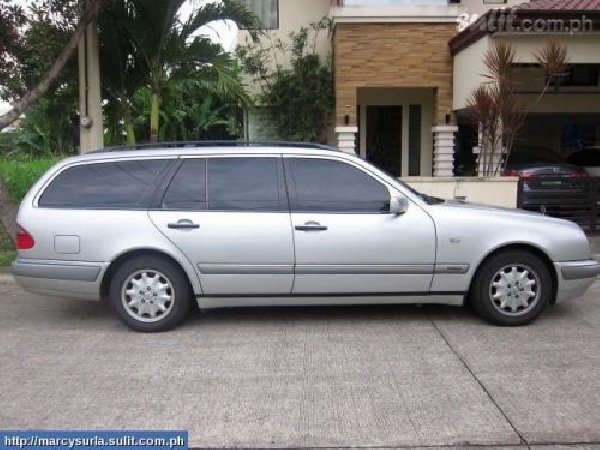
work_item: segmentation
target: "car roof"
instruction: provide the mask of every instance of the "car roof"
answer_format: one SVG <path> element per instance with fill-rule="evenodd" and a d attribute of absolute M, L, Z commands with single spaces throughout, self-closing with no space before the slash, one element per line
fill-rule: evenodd
<path fill-rule="evenodd" d="M 124 158 L 174 156 L 184 155 L 221 154 L 281 154 L 330 155 L 334 154 L 339 155 L 344 153 L 333 147 L 324 145 L 296 142 L 256 142 L 234 141 L 202 141 L 198 142 L 172 142 L 131 146 L 112 147 L 96 150 L 70 159 L 70 161 L 79 161 Z"/>

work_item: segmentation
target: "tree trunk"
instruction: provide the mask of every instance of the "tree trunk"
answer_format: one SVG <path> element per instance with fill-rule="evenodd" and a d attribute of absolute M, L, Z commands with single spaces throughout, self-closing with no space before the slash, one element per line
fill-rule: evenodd
<path fill-rule="evenodd" d="M 159 106 L 160 100 L 158 92 L 152 92 L 151 106 L 150 129 L 150 134 L 151 142 L 158 142 L 159 126 Z"/>
<path fill-rule="evenodd" d="M 91 0 L 86 8 L 81 15 L 80 20 L 74 32 L 68 42 L 54 62 L 46 74 L 38 84 L 12 105 L 12 109 L 0 116 L 0 130 L 6 127 L 19 118 L 24 111 L 46 93 L 52 84 L 60 74 L 62 70 L 78 46 L 80 40 L 89 24 L 97 15 L 103 0 Z"/>
<path fill-rule="evenodd" d="M 132 146 L 136 144 L 136 139 L 134 125 L 131 123 L 126 123 L 125 127 L 126 127 L 127 140 L 127 144 Z"/>
<path fill-rule="evenodd" d="M 127 145 L 135 145 L 136 143 L 135 131 L 133 121 L 132 113 L 129 104 L 126 104 L 123 113 L 123 117 L 127 139 Z"/>

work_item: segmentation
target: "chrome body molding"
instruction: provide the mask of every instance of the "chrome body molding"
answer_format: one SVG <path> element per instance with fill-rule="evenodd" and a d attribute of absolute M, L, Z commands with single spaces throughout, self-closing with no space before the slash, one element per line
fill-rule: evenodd
<path fill-rule="evenodd" d="M 25 260 L 19 259 L 12 263 L 12 272 L 15 277 L 50 279 L 69 281 L 75 281 L 92 282 L 97 280 L 103 264 L 74 261 Z"/>
<path fill-rule="evenodd" d="M 435 264 L 435 274 L 466 274 L 470 268 L 470 264 L 467 263 L 463 264 L 448 263 L 446 264 Z"/>
<path fill-rule="evenodd" d="M 203 264 L 197 266 L 201 274 L 219 274 L 223 275 L 230 274 L 232 275 L 241 274 L 293 274 L 294 269 L 292 265 L 268 265 L 234 264 Z"/>
<path fill-rule="evenodd" d="M 364 264 L 330 264 L 324 265 L 312 264 L 314 265 L 307 264 L 305 265 L 297 265 L 295 268 L 295 274 L 432 274 L 434 268 L 433 264 L 410 264 L 394 265 Z"/>

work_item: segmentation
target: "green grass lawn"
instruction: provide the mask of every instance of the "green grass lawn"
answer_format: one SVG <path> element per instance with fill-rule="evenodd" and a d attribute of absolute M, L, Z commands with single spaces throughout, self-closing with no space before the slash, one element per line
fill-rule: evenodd
<path fill-rule="evenodd" d="M 35 158 L 20 160 L 5 158 L 0 159 L 0 175 L 7 191 L 12 202 L 19 203 L 30 188 L 46 170 L 56 163 L 60 159 L 53 157 L 44 157 L 40 158 Z"/>
<path fill-rule="evenodd" d="M 9 236 L 1 222 L 0 223 L 0 267 L 10 266 L 15 257 L 15 251 L 13 242 L 11 237 Z"/>

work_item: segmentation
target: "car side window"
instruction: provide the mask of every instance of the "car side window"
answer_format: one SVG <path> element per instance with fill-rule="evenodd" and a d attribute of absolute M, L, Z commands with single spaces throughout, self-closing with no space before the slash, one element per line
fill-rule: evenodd
<path fill-rule="evenodd" d="M 363 171 L 351 165 L 341 161 L 315 158 L 286 158 L 286 164 L 291 182 L 290 202 L 292 211 L 299 212 L 341 212 L 374 213 L 390 212 L 390 195 L 388 189 L 381 183 Z"/>
<path fill-rule="evenodd" d="M 282 196 L 284 189 L 283 178 L 279 157 L 268 158 L 262 157 L 254 158 L 248 157 L 238 158 L 208 158 L 186 159 L 171 182 L 165 193 L 162 206 L 169 209 L 180 209 L 226 211 L 275 211 L 287 208 L 287 203 Z"/>
<path fill-rule="evenodd" d="M 38 206 L 54 208 L 143 208 L 149 206 L 156 184 L 156 180 L 170 161 L 161 159 L 159 160 L 141 160 L 93 163 L 74 166 L 66 169 L 57 176 L 46 189 L 38 201 Z"/>
<path fill-rule="evenodd" d="M 255 158 L 244 157 L 242 158 L 213 158 L 208 160 L 207 177 L 207 201 L 209 210 L 232 211 L 277 211 L 287 207 L 285 200 L 281 198 L 283 190 L 283 179 L 280 162 L 281 158 L 259 157 Z"/>
<path fill-rule="evenodd" d="M 163 198 L 163 207 L 170 209 L 203 210 L 207 210 L 206 195 L 206 158 L 198 158 L 196 159 L 185 159 L 174 177 L 171 181 L 167 189 Z"/>

